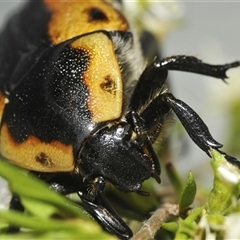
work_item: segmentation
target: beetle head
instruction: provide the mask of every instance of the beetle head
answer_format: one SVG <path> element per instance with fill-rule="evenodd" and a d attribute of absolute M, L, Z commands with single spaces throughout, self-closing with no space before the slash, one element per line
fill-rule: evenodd
<path fill-rule="evenodd" d="M 151 177 L 153 177 L 159 182 L 160 167 L 156 156 L 149 141 L 142 135 L 135 132 L 131 125 L 128 122 L 122 121 L 117 123 L 109 124 L 99 130 L 86 140 L 79 154 L 80 162 L 79 166 L 81 174 L 88 179 L 98 179 L 100 176 L 109 181 L 119 189 L 124 192 L 139 191 L 143 181 Z"/>

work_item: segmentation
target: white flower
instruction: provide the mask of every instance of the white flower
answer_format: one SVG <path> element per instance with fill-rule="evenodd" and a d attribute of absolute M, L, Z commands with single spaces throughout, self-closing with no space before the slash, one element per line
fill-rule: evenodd
<path fill-rule="evenodd" d="M 4 209 L 8 209 L 11 198 L 11 194 L 8 188 L 7 183 L 5 180 L 1 179 L 0 180 L 0 187 L 1 185 L 0 190 L 0 210 Z"/>

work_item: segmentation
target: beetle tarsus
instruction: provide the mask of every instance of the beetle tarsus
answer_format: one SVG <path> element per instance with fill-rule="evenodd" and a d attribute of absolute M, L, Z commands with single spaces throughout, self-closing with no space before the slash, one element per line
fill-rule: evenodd
<path fill-rule="evenodd" d="M 220 152 L 228 162 L 234 165 L 240 169 L 240 161 L 236 158 L 225 153 L 225 152 L 218 150 L 218 152 Z"/>
<path fill-rule="evenodd" d="M 156 66 L 163 69 L 171 70 L 175 70 L 189 72 L 205 75 L 213 77 L 222 79 L 223 81 L 226 77 L 227 79 L 226 72 L 228 69 L 233 68 L 240 66 L 240 61 L 236 61 L 228 64 L 220 65 L 215 65 L 207 64 L 203 62 L 199 59 L 195 57 L 191 56 L 181 55 L 175 55 L 177 56 L 172 56 L 164 59 L 160 61 L 156 62 Z"/>

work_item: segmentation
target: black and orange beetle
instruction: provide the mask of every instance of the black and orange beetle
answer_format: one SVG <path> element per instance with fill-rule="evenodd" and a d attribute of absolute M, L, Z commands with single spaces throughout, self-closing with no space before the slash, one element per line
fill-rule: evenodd
<path fill-rule="evenodd" d="M 160 60 L 152 57 L 152 62 L 145 68 L 145 60 L 151 58 L 145 50 L 144 44 L 151 45 L 151 42 L 141 41 L 133 34 L 128 22 L 122 13 L 120 1 L 65 1 L 40 0 L 28 2 L 20 12 L 10 19 L 0 36 L 0 106 L 1 118 L 0 141 L 0 153 L 7 160 L 34 173 L 61 194 L 77 193 L 86 209 L 106 230 L 122 239 L 129 239 L 132 235 L 132 231 L 118 215 L 102 195 L 106 181 L 110 183 L 123 192 L 136 192 L 142 195 L 141 186 L 144 180 L 154 177 L 160 183 L 160 164 L 152 146 L 159 135 L 166 119 L 173 110 L 194 142 L 209 155 L 209 149 L 213 148 L 224 154 L 230 162 L 239 166 L 238 160 L 218 150 L 222 145 L 214 140 L 205 124 L 192 108 L 172 95 L 168 90 L 165 83 L 169 69 L 196 73 L 223 79 L 227 78 L 225 74 L 228 69 L 239 66 L 240 61 L 224 65 L 209 65 L 192 56 L 174 56 Z M 17 197 L 13 196 L 10 207 L 21 210 L 21 206 Z M 155 50 L 155 56 L 159 56 Z"/>

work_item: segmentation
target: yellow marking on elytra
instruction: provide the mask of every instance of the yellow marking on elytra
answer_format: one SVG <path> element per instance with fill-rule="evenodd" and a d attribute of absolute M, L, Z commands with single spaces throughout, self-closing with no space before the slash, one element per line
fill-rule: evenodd
<path fill-rule="evenodd" d="M 101 122 L 116 119 L 120 117 L 122 110 L 123 94 L 123 90 L 121 74 L 117 59 L 114 50 L 112 41 L 107 36 L 107 35 L 101 32 L 98 32 L 81 37 L 75 41 L 71 43 L 71 47 L 76 49 L 80 49 L 87 52 L 89 56 L 89 63 L 86 72 L 84 72 L 83 77 L 84 84 L 86 85 L 89 92 L 88 107 L 92 115 L 92 122 Z"/>
<path fill-rule="evenodd" d="M 68 146 L 58 141 L 54 141 L 49 143 L 46 143 L 37 138 L 33 136 L 29 136 L 24 142 L 18 143 L 12 138 L 6 123 L 1 127 L 0 142 L 0 152 L 2 156 L 11 162 L 17 165 L 26 169 L 35 171 L 44 172 L 69 172 L 74 170 L 74 162 L 73 151 L 72 146 L 68 145 Z"/>
<path fill-rule="evenodd" d="M 44 0 L 45 3 L 52 13 L 48 27 L 48 34 L 52 42 L 56 44 L 72 38 L 79 35 L 99 30 L 114 31 L 127 31 L 129 27 L 127 21 L 123 15 L 118 11 L 112 7 L 110 3 L 100 0 L 90 1 L 92 0 L 85 1 L 81 0 L 69 1 L 62 1 Z M 94 18 L 95 15 L 96 21 Z"/>

